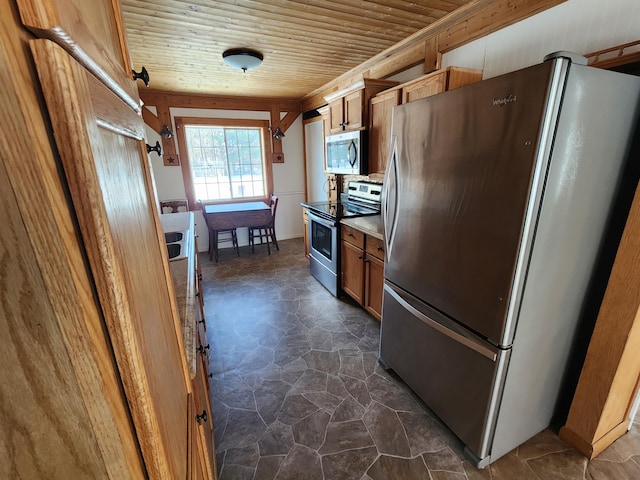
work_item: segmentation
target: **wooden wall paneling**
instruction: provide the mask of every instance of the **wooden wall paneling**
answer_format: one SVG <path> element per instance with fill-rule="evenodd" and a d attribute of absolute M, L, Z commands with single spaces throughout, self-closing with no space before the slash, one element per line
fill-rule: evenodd
<path fill-rule="evenodd" d="M 75 226 L 51 137 L 46 112 L 41 111 L 42 99 L 33 85 L 38 83 L 27 44 L 31 36 L 21 25 L 14 3 L 4 2 L 0 6 L 0 62 L 7 67 L 0 70 L 0 147 L 3 152 L 0 168 L 0 222 L 3 226 L 0 239 L 3 262 L 0 292 L 1 349 L 3 353 L 3 367 L 0 371 L 0 395 L 3 399 L 0 415 L 3 442 L 0 448 L 0 478 L 144 478 L 145 474 L 135 434 L 100 310 L 96 302 L 93 280 L 88 274 Z"/>
<path fill-rule="evenodd" d="M 49 111 L 66 176 L 116 358 L 149 475 L 153 478 L 183 478 L 186 474 L 186 406 L 189 380 L 172 308 L 162 260 L 166 261 L 155 225 L 154 213 L 156 206 L 150 204 L 144 178 L 142 127 L 138 116 L 112 95 L 109 103 L 93 102 L 96 98 L 109 97 L 108 91 L 60 48 L 44 39 L 30 42 Z"/>
<path fill-rule="evenodd" d="M 587 457 L 593 458 L 626 432 L 629 421 L 629 416 L 638 386 L 640 373 L 640 184 L 635 195 L 607 286 L 566 423 L 560 431 L 560 438 L 574 447 Z"/>

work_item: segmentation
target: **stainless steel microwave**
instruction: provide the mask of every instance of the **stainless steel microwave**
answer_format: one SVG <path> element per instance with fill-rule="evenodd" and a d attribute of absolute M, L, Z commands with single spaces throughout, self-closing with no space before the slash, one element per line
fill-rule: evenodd
<path fill-rule="evenodd" d="M 326 173 L 341 174 L 353 174 L 357 175 L 366 174 L 366 131 L 361 130 L 331 135 L 327 136 L 325 140 L 326 150 Z"/>

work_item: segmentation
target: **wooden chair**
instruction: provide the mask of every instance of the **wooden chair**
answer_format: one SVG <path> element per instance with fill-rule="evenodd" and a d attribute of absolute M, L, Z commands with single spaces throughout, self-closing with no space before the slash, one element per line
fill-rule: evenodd
<path fill-rule="evenodd" d="M 166 200 L 160 201 L 160 213 L 164 214 L 171 213 L 188 212 L 189 210 L 188 203 L 186 199 L 175 199 L 171 200 Z"/>
<path fill-rule="evenodd" d="M 260 239 L 260 245 L 266 243 L 269 255 L 271 254 L 270 245 L 272 241 L 278 251 L 279 247 L 275 232 L 275 221 L 278 201 L 278 197 L 275 195 L 271 195 L 270 199 L 271 215 L 270 221 L 265 225 L 249 227 L 249 242 L 252 249 L 252 253 L 255 253 L 255 240 Z"/>
<path fill-rule="evenodd" d="M 236 229 L 215 230 L 209 225 L 208 218 L 205 212 L 204 206 L 201 200 L 198 200 L 209 234 L 209 247 L 208 251 L 210 258 L 214 257 L 217 264 L 219 256 L 218 248 L 220 243 L 232 242 L 231 243 L 239 258 L 239 249 Z"/>

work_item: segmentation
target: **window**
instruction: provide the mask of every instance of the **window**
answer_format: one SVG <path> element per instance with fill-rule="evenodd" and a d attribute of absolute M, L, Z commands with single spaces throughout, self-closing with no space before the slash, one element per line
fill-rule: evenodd
<path fill-rule="evenodd" d="M 271 148 L 267 141 L 268 122 L 257 120 L 218 119 L 196 118 L 176 118 L 176 126 L 179 133 L 178 141 L 182 159 L 185 188 L 190 204 L 194 205 L 196 200 L 207 202 L 242 200 L 246 199 L 265 198 L 270 194 L 272 182 L 270 163 L 266 162 L 266 149 Z"/>

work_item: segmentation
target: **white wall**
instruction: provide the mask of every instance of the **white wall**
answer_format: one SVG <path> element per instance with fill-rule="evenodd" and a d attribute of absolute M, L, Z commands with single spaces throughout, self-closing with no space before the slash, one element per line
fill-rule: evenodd
<path fill-rule="evenodd" d="M 327 178 L 324 172 L 324 140 L 323 123 L 321 119 L 304 124 L 305 133 L 304 137 L 305 141 L 306 173 L 307 201 L 311 202 L 322 201 L 326 201 L 328 197 L 327 182 Z"/>
<path fill-rule="evenodd" d="M 443 67 L 456 66 L 483 69 L 483 78 L 489 78 L 540 63 L 548 53 L 564 50 L 583 55 L 640 39 L 640 0 L 571 0 L 466 45 L 443 55 Z"/>
<path fill-rule="evenodd" d="M 286 132 L 286 136 L 282 140 L 285 164 L 273 164 L 274 192 L 279 198 L 276 220 L 276 234 L 279 240 L 303 236 L 302 211 L 300 205 L 305 196 L 305 185 L 303 153 L 302 115 L 299 116 Z M 162 158 L 151 152 L 150 157 L 158 200 L 186 198 L 181 166 L 164 166 Z M 171 108 L 172 124 L 170 128 L 175 132 L 175 117 L 233 118 L 270 120 L 270 112 L 175 108 Z M 196 229 L 199 235 L 199 251 L 208 250 L 208 233 L 201 212 L 197 211 L 195 215 Z M 147 142 L 153 145 L 161 137 L 146 125 Z M 241 245 L 248 244 L 248 235 L 246 229 L 238 229 L 238 237 Z M 176 152 L 178 151 L 176 140 Z"/>

